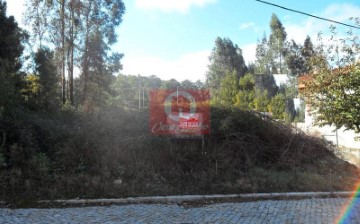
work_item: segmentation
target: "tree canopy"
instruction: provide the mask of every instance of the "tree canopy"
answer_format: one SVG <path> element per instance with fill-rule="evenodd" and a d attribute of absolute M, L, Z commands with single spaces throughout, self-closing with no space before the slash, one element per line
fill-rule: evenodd
<path fill-rule="evenodd" d="M 340 38 L 336 36 L 336 29 L 333 27 L 331 28 L 333 35 L 330 42 L 328 40 L 327 44 L 321 43 L 315 48 L 315 55 L 311 61 L 313 68 L 310 75 L 301 79 L 306 88 L 302 92 L 310 109 L 315 118 L 316 122 L 321 125 L 327 124 L 334 125 L 338 128 L 343 127 L 360 132 L 360 45 L 359 38 L 353 32 L 348 32 L 348 36 L 344 38 Z M 358 26 L 360 21 L 356 21 Z"/>
<path fill-rule="evenodd" d="M 110 55 L 110 46 L 117 41 L 116 27 L 120 25 L 125 10 L 125 6 L 122 0 L 105 0 L 95 1 L 73 0 L 44 1 L 32 0 L 26 0 L 27 8 L 25 16 L 28 25 L 32 26 L 33 37 L 39 44 L 39 48 L 42 48 L 44 44 L 47 45 L 56 52 L 59 70 L 58 71 L 62 78 L 62 100 L 64 104 L 67 100 L 74 105 L 74 74 L 75 68 L 79 69 L 81 74 L 82 92 L 81 103 L 85 103 L 95 105 L 101 102 L 101 100 L 95 100 L 90 90 L 96 86 L 101 86 L 101 95 L 106 97 L 107 94 L 103 94 L 108 85 L 107 79 L 108 73 L 115 73 L 122 68 L 120 61 L 122 54 L 115 53 Z M 102 71 L 108 70 L 100 74 L 99 69 Z M 98 75 L 105 75 L 100 79 Z"/>
<path fill-rule="evenodd" d="M 18 104 L 21 99 L 21 95 L 20 90 L 25 86 L 24 78 L 24 74 L 19 71 L 22 65 L 22 55 L 24 48 L 24 42 L 28 39 L 28 35 L 19 27 L 13 16 L 8 17 L 6 14 L 7 6 L 6 2 L 0 0 L 0 69 L 0 118 L 4 112 L 5 114 L 11 108 L 16 108 Z"/>
<path fill-rule="evenodd" d="M 227 72 L 235 71 L 237 80 L 245 75 L 247 68 L 244 59 L 242 55 L 242 50 L 228 38 L 222 38 L 218 37 L 215 41 L 215 46 L 212 51 L 211 55 L 209 58 L 210 63 L 206 75 L 206 83 L 208 87 L 212 90 L 214 95 L 216 96 L 219 90 L 222 79 L 225 78 Z"/>

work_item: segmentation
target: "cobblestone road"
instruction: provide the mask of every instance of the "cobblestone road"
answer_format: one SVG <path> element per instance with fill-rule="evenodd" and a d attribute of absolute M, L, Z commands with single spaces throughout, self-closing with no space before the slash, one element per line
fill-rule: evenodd
<path fill-rule="evenodd" d="M 327 198 L 325 199 L 313 198 L 312 199 L 294 200 L 271 200 L 252 202 L 226 203 L 212 204 L 201 207 L 195 207 L 187 208 L 179 206 L 175 204 L 152 204 L 122 205 L 71 208 L 49 209 L 0 209 L 0 223 L 107 223 L 244 223 L 242 224 L 263 223 L 335 223 L 344 207 L 350 200 L 346 198 Z M 344 223 L 360 223 L 360 200 L 357 199 L 354 204 L 353 209 Z"/>

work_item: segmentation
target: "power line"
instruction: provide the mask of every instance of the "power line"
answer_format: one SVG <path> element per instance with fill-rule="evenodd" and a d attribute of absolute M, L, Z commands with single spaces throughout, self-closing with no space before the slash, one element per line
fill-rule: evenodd
<path fill-rule="evenodd" d="M 287 8 L 276 4 L 260 0 L 254 0 L 256 1 L 273 6 L 289 11 L 305 15 L 322 20 L 338 24 L 353 28 L 358 29 L 360 29 L 360 27 L 358 26 L 351 25 L 340 22 L 333 20 L 317 16 L 311 14 L 296 10 Z"/>

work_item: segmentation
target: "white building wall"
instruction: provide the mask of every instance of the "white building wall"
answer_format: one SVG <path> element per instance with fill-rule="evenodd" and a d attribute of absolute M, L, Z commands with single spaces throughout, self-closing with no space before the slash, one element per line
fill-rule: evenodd
<path fill-rule="evenodd" d="M 360 135 L 360 134 L 355 134 L 355 131 L 351 130 L 345 130 L 345 128 L 341 128 L 336 131 L 336 127 L 334 126 L 327 125 L 322 127 L 320 127 L 314 124 L 314 117 L 309 113 L 309 109 L 310 108 L 306 107 L 305 116 L 305 123 L 303 124 L 298 124 L 298 127 L 307 133 L 320 135 L 326 139 L 332 142 L 336 145 L 337 144 L 344 147 L 356 149 L 360 149 L 360 141 L 355 141 L 355 137 Z"/>

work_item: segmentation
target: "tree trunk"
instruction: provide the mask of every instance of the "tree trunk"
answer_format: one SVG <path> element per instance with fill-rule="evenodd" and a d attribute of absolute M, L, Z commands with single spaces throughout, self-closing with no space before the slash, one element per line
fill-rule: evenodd
<path fill-rule="evenodd" d="M 88 50 L 89 46 L 90 28 L 90 20 L 89 15 L 90 17 L 90 11 L 92 7 L 91 1 L 87 9 L 86 21 L 86 25 L 85 30 L 86 28 L 85 37 L 85 41 L 83 57 L 83 62 L 82 70 L 84 83 L 83 94 L 83 105 L 88 99 L 88 95 L 89 75 L 89 58 L 88 54 L 89 54 Z"/>
<path fill-rule="evenodd" d="M 70 21 L 71 19 L 70 32 L 70 36 L 69 51 L 68 60 L 70 60 L 68 65 L 69 69 L 69 98 L 71 105 L 74 105 L 74 83 L 73 79 L 74 67 L 74 41 L 75 37 L 74 36 L 74 30 L 75 26 L 74 21 L 75 20 L 74 15 L 74 8 L 73 3 L 72 1 L 70 8 L 71 6 L 71 16 Z"/>
<path fill-rule="evenodd" d="M 62 0 L 61 3 L 61 29 L 62 53 L 62 63 L 61 61 L 62 71 L 62 101 L 64 105 L 66 101 L 66 86 L 65 67 L 65 0 Z"/>

